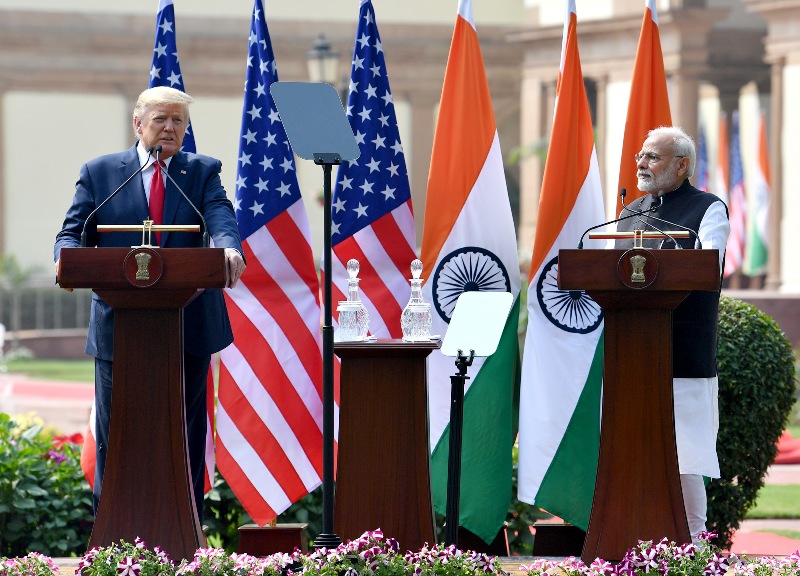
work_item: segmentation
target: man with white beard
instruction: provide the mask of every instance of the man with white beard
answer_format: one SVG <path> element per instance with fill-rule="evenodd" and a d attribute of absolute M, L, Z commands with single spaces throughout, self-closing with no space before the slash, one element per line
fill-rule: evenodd
<path fill-rule="evenodd" d="M 716 351 L 719 292 L 692 292 L 673 312 L 673 385 L 675 416 L 675 428 L 681 484 L 689 529 L 693 541 L 697 543 L 699 534 L 705 531 L 707 504 L 704 477 L 719 478 L 720 474 L 716 450 L 718 424 Z M 694 188 L 689 181 L 696 167 L 696 150 L 694 142 L 680 127 L 659 127 L 649 132 L 640 152 L 635 155 L 639 190 L 647 193 L 622 210 L 621 217 L 660 205 L 654 214 L 659 220 L 651 219 L 645 215 L 620 221 L 617 226 L 617 231 L 675 229 L 664 221 L 697 231 L 698 238 L 645 240 L 643 248 L 688 249 L 719 249 L 720 272 L 724 267 L 724 254 L 730 229 L 726 205 L 716 196 Z M 616 240 L 615 248 L 632 248 L 632 240 Z"/>

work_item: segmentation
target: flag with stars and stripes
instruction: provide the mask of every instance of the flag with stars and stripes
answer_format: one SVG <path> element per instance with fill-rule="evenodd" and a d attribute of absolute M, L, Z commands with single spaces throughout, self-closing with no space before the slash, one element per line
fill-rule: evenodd
<path fill-rule="evenodd" d="M 278 77 L 261 0 L 255 0 L 251 21 L 234 206 L 248 266 L 235 288 L 226 290 L 226 300 L 235 342 L 221 353 L 217 416 L 217 467 L 252 519 L 263 526 L 322 482 L 322 375 L 319 288 L 310 241 L 310 229 L 296 175 L 294 157 L 268 88 Z"/>
<path fill-rule="evenodd" d="M 149 88 L 160 86 L 168 86 L 185 92 L 184 85 L 179 63 L 176 39 L 175 21 L 173 0 L 159 0 L 156 25 L 156 36 L 150 73 Z M 187 127 L 182 146 L 182 150 L 186 152 L 196 152 L 196 148 L 191 123 Z"/>
<path fill-rule="evenodd" d="M 401 338 L 400 316 L 410 296 L 410 264 L 415 258 L 416 239 L 409 181 L 388 78 L 384 53 L 371 0 L 361 0 L 350 78 L 347 115 L 361 152 L 360 159 L 341 165 L 338 170 L 332 203 L 332 284 L 334 288 L 334 299 L 345 300 L 347 293 L 347 261 L 353 257 L 360 262 L 361 298 L 370 315 L 370 334 L 382 338 Z"/>

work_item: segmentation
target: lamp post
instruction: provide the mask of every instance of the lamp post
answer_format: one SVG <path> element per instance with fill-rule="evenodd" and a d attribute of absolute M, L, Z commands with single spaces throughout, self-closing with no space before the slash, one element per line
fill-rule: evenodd
<path fill-rule="evenodd" d="M 339 80 L 339 60 L 340 54 L 332 48 L 331 44 L 323 33 L 320 33 L 314 42 L 312 49 L 306 52 L 307 63 L 310 81 L 315 82 L 324 82 L 333 85 Z"/>
<path fill-rule="evenodd" d="M 340 53 L 332 48 L 332 45 L 323 33 L 320 33 L 315 40 L 311 50 L 307 51 L 306 56 L 310 82 L 323 82 L 335 87 L 340 96 L 341 102 L 346 102 L 349 85 L 345 77 L 340 75 Z"/>

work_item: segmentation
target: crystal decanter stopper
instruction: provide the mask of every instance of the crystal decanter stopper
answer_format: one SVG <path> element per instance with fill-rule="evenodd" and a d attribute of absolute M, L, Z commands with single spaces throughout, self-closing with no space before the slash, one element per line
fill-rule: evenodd
<path fill-rule="evenodd" d="M 412 277 L 409 281 L 411 285 L 411 295 L 408 303 L 401 314 L 401 326 L 404 341 L 430 341 L 431 336 L 430 332 L 432 323 L 430 304 L 423 301 L 422 290 L 422 284 L 424 280 L 420 278 L 423 267 L 422 261 L 415 259 L 411 264 Z"/>
<path fill-rule="evenodd" d="M 338 319 L 337 340 L 342 341 L 360 341 L 366 338 L 369 327 L 369 314 L 360 299 L 358 272 L 360 268 L 359 263 L 356 259 L 351 259 L 347 262 L 348 282 L 348 300 L 340 301 L 337 310 L 339 314 Z"/>

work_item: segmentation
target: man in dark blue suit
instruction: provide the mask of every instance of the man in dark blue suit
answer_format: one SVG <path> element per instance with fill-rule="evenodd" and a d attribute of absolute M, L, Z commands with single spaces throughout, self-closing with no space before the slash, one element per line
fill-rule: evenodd
<path fill-rule="evenodd" d="M 154 157 L 148 152 L 148 148 L 161 149 L 159 156 L 170 176 L 203 215 L 214 246 L 225 250 L 229 287 L 234 287 L 245 266 L 235 213 L 220 181 L 221 161 L 209 157 L 180 151 L 189 118 L 188 107 L 193 98 L 182 92 L 168 87 L 146 89 L 139 97 L 133 113 L 133 126 L 139 141 L 129 150 L 96 158 L 82 166 L 73 201 L 66 214 L 62 230 L 57 234 L 54 250 L 57 268 L 61 247 L 78 247 L 87 216 L 127 179 L 143 166 L 140 176 L 136 176 L 112 199 L 103 206 L 87 225 L 85 245 L 103 247 L 130 247 L 141 243 L 142 233 L 97 233 L 97 224 L 140 224 L 147 219 L 159 220 L 158 215 L 151 213 L 151 187 L 159 177 Z M 192 301 L 184 310 L 184 361 L 186 416 L 190 467 L 198 515 L 202 521 L 205 442 L 207 429 L 206 402 L 206 384 L 211 355 L 229 345 L 233 339 L 222 290 L 207 288 Z M 99 501 L 107 452 L 112 388 L 114 312 L 102 299 L 93 294 L 86 352 L 95 358 L 96 456 L 94 495 L 95 511 Z M 194 209 L 181 195 L 169 178 L 161 178 L 165 185 L 152 194 L 153 199 L 163 194 L 163 224 L 202 224 Z M 163 232 L 158 240 L 161 247 L 200 247 L 203 241 L 199 233 Z"/>

